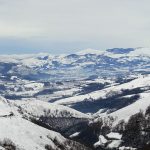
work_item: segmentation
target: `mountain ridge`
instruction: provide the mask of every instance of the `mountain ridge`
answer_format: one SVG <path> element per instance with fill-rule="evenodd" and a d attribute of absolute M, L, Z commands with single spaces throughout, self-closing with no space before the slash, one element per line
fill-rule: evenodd
<path fill-rule="evenodd" d="M 146 48 L 135 48 L 137 49 L 130 48 L 126 49 L 122 48 L 115 48 L 104 51 L 94 50 L 90 49 L 75 53 L 67 55 L 56 55 L 46 54 L 40 53 L 42 54 L 28 55 L 0 55 L 0 60 L 1 72 L 10 75 L 19 75 L 29 79 L 29 78 L 38 79 L 43 76 L 44 79 L 48 78 L 55 79 L 59 78 L 60 74 L 64 78 L 87 78 L 92 75 L 111 76 L 119 76 L 119 75 L 123 76 L 132 72 L 133 74 L 140 73 L 150 73 L 150 49 Z"/>

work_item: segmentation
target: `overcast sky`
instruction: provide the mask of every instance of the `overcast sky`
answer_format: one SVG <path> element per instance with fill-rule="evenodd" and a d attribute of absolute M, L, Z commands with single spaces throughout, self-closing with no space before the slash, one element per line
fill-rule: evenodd
<path fill-rule="evenodd" d="M 103 50 L 104 49 L 116 47 L 150 47 L 150 0 L 0 0 L 0 53 L 34 53 L 39 52 L 62 53 L 69 53 L 88 48 L 97 49 Z"/>

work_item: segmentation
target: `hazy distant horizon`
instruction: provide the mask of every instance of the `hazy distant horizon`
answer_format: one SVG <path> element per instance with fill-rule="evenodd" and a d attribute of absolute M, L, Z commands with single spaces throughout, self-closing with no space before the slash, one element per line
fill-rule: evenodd
<path fill-rule="evenodd" d="M 43 0 L 45 1 L 37 0 L 14 0 L 12 1 L 0 0 L 0 54 L 11 54 L 18 53 L 16 54 L 46 52 L 55 54 L 66 53 L 72 53 L 80 50 L 89 48 L 94 49 L 104 49 L 118 47 L 150 47 L 150 16 L 149 18 L 150 10 L 149 8 L 150 4 L 150 0 L 126 0 L 122 1 L 118 0 L 81 0 L 62 0 L 64 1 L 56 0 L 54 1 L 50 0 Z"/>
<path fill-rule="evenodd" d="M 43 53 L 47 54 L 46 53 L 54 55 L 65 54 L 73 54 L 87 50 L 93 51 L 94 53 L 94 50 L 99 51 L 104 51 L 109 49 L 120 48 L 126 49 L 131 48 L 139 48 L 137 47 L 110 47 L 112 48 L 108 47 L 110 48 L 100 49 L 87 48 L 83 49 L 85 48 L 81 49 L 67 50 L 57 50 L 55 53 L 55 50 L 27 50 L 19 51 L 21 50 L 16 51 L 18 50 L 13 51 L 9 50 L 11 51 L 7 50 L 9 51 L 4 50 L 6 51 L 0 51 L 0 55 L 15 55 L 30 54 L 38 54 L 42 53 L 45 54 Z"/>

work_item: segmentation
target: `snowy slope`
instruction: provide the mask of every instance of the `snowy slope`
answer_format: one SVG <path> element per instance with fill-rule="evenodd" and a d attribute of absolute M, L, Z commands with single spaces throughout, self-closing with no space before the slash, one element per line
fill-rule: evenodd
<path fill-rule="evenodd" d="M 112 117 L 115 118 L 114 126 L 123 118 L 126 122 L 129 118 L 129 117 L 139 112 L 140 110 L 145 111 L 150 104 L 150 75 L 143 75 L 150 72 L 150 48 L 131 48 L 125 49 L 119 48 L 115 48 L 104 51 L 88 49 L 75 54 L 54 56 L 49 54 L 13 55 L 0 55 L 0 91 L 2 95 L 7 97 L 14 96 L 16 100 L 9 101 L 0 96 L 0 143 L 5 139 L 10 139 L 18 148 L 28 150 L 45 150 L 45 145 L 49 144 L 54 150 L 58 145 L 54 142 L 56 141 L 63 144 L 68 140 L 58 133 L 51 130 L 59 131 L 64 134 L 65 129 L 69 130 L 67 134 L 72 138 L 80 136 L 81 131 L 76 128 L 82 128 L 80 125 L 88 126 L 88 121 L 95 120 L 95 118 L 103 117 L 107 119 Z M 94 83 L 97 87 L 99 83 L 105 84 L 107 81 L 109 84 L 100 90 L 94 88 L 90 91 L 83 89 L 92 83 Z M 116 77 L 128 77 L 128 75 L 132 75 L 137 78 L 133 80 L 129 77 L 127 83 L 119 82 L 115 83 Z M 97 143 L 95 143 L 95 147 L 106 144 L 108 139 L 104 135 L 100 135 Z M 116 148 L 121 143 L 120 139 L 118 139 L 108 145 L 111 149 L 115 144 Z M 106 135 L 110 138 L 115 138 L 118 133 Z M 80 111 L 89 106 L 90 110 Z M 54 103 L 44 102 L 46 100 Z M 103 75 L 109 78 L 100 78 L 104 76 Z M 55 81 L 60 81 L 57 85 Z M 41 122 L 40 126 L 36 125 Z M 135 101 L 131 100 L 135 97 Z M 91 116 L 87 114 L 91 112 Z M 48 129 L 42 128 L 46 126 Z M 95 80 L 90 78 L 95 77 Z M 73 79 L 78 79 L 78 81 Z"/>
<path fill-rule="evenodd" d="M 2 141 L 6 138 L 11 140 L 15 145 L 21 149 L 27 150 L 31 149 L 32 150 L 45 150 L 45 146 L 46 144 L 50 145 L 54 148 L 56 148 L 56 146 L 53 141 L 56 137 L 62 144 L 65 140 L 65 138 L 60 135 L 60 134 L 46 129 L 38 126 L 26 120 L 19 117 L 14 117 L 10 118 L 0 118 L 0 125 L 1 123 L 0 132 L 0 141 Z"/>
<path fill-rule="evenodd" d="M 145 111 L 150 104 L 150 91 L 149 91 L 145 93 L 143 93 L 141 94 L 141 98 L 139 100 L 132 104 L 128 106 L 114 112 L 108 115 L 115 117 L 113 118 L 116 118 L 116 122 L 117 122 L 121 120 L 129 121 L 127 120 L 133 115 L 141 111 L 145 112 Z"/>
<path fill-rule="evenodd" d="M 23 112 L 27 112 L 26 113 L 37 117 L 44 116 L 46 114 L 50 117 L 63 117 L 72 118 L 70 117 L 79 118 L 89 118 L 89 116 L 87 115 L 70 108 L 65 106 L 55 104 L 42 101 L 38 100 L 22 100 L 20 101 L 14 101 L 14 105 L 18 106 L 16 107 L 21 107 Z"/>
<path fill-rule="evenodd" d="M 126 89 L 132 89 L 141 87 L 145 87 L 150 86 L 150 75 L 146 76 L 140 76 L 136 79 L 127 83 L 126 83 L 119 85 L 114 85 L 108 88 L 106 88 L 102 90 L 95 91 L 87 94 L 81 95 L 76 96 L 63 99 L 59 100 L 54 103 L 59 104 L 63 104 L 68 105 L 73 104 L 75 103 L 84 101 L 86 99 L 91 99 L 96 100 L 102 98 L 106 98 L 106 97 L 108 93 L 113 91 L 114 92 L 121 92 L 121 90 Z"/>
<path fill-rule="evenodd" d="M 10 102 L 5 99 L 1 97 L 0 98 L 0 149 L 4 149 L 2 148 L 6 146 L 3 143 L 11 141 L 15 145 L 18 150 L 46 150 L 45 146 L 47 145 L 53 150 L 60 149 L 57 147 L 62 146 L 69 150 L 74 145 L 73 148 L 77 149 L 79 149 L 74 147 L 75 146 L 79 147 L 82 146 L 78 143 L 73 142 L 75 141 L 70 141 L 62 136 L 61 134 L 47 129 L 37 125 L 23 118 L 21 114 L 17 111 L 18 109 L 14 104 L 13 102 Z M 67 107 L 53 105 L 46 103 L 38 101 L 34 102 L 24 102 L 20 103 L 20 106 L 24 105 L 24 109 L 28 110 L 28 113 L 32 113 L 35 115 L 42 115 L 42 114 L 44 110 L 42 109 L 47 109 L 50 107 L 54 107 L 50 110 L 53 110 L 53 115 L 56 115 L 56 110 L 60 110 L 58 111 L 62 112 L 62 110 L 67 109 Z M 83 114 L 76 111 L 71 110 L 73 109 L 68 109 L 69 112 L 70 110 L 70 115 L 72 112 L 72 116 L 77 117 L 87 117 L 87 116 Z"/>
<path fill-rule="evenodd" d="M 1 117 L 6 115 L 6 116 L 10 114 L 12 110 L 11 109 L 11 108 L 8 104 L 7 100 L 2 97 L 0 97 L 0 115 Z"/>
<path fill-rule="evenodd" d="M 53 141 L 56 137 L 62 144 L 65 140 L 65 138 L 63 137 L 58 133 L 45 129 L 34 124 L 24 119 L 17 113 L 15 108 L 9 104 L 9 102 L 5 99 L 1 97 L 0 100 L 0 141 L 3 141 L 4 139 L 8 139 L 12 141 L 18 148 L 26 150 L 32 149 L 33 150 L 39 149 L 40 150 L 45 150 L 45 145 L 48 144 L 52 146 L 54 148 L 56 148 L 56 146 Z M 11 114 L 13 111 L 13 115 L 10 116 L 10 112 Z"/>

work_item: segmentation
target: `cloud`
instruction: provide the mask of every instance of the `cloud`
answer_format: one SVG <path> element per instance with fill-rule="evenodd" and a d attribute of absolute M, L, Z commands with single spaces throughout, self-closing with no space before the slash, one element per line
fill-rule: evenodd
<path fill-rule="evenodd" d="M 149 10 L 150 0 L 83 0 L 62 0 L 64 1 L 56 0 L 12 0 L 0 0 L 0 49 L 8 49 L 8 46 L 3 45 L 1 48 L 2 42 L 7 43 L 7 39 L 14 48 L 22 50 L 26 48 L 31 50 L 33 49 L 37 49 L 37 45 L 39 45 L 40 49 L 49 49 L 62 50 L 66 49 L 67 51 L 78 48 L 78 49 L 87 48 L 91 45 L 91 48 L 97 48 L 102 49 L 112 47 L 127 47 L 150 46 L 150 38 L 149 40 L 150 32 L 150 17 L 149 19 L 150 9 Z M 16 44 L 20 41 L 24 44 Z M 26 40 L 29 46 L 25 46 Z"/>

